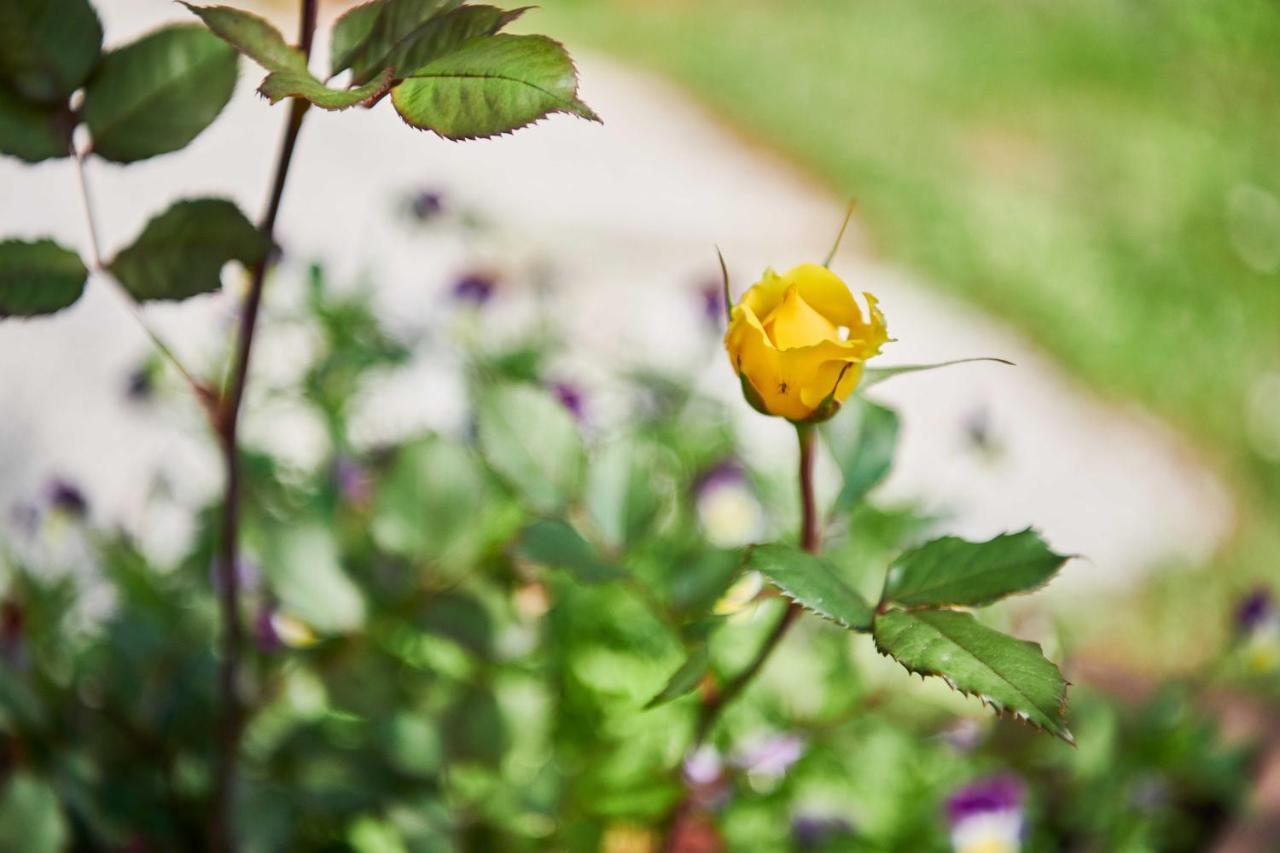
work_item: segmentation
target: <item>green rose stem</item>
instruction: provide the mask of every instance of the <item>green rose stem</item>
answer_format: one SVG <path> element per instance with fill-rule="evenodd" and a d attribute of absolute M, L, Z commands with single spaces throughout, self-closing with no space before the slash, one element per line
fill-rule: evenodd
<path fill-rule="evenodd" d="M 695 732 L 694 745 L 700 744 L 707 736 L 723 708 L 735 699 L 746 687 L 760 670 L 802 611 L 800 604 L 791 602 L 777 624 L 761 646 L 752 662 L 720 690 L 707 695 L 701 708 Z M 815 427 L 810 424 L 796 424 L 799 442 L 799 485 L 802 509 L 801 544 L 807 552 L 817 554 L 821 545 L 821 532 L 813 486 L 813 466 Z"/>
<path fill-rule="evenodd" d="M 223 708 L 211 828 L 211 848 L 216 851 L 234 850 L 237 846 L 234 809 L 238 752 L 244 723 L 244 708 L 238 689 L 243 633 L 238 610 L 239 580 L 237 573 L 240 514 L 241 473 L 238 446 L 239 415 L 244 395 L 266 273 L 272 257 L 269 251 L 252 269 L 249 289 L 242 309 L 231 376 L 218 402 L 214 420 L 223 456 L 225 475 L 225 491 L 221 528 L 222 549 L 218 561 L 219 599 L 222 627 L 222 656 L 220 664 L 219 685 Z M 276 166 L 270 200 L 259 230 L 274 244 L 274 231 L 299 131 L 310 103 L 300 97 L 291 100 L 290 112 Z M 299 47 L 305 58 L 310 58 L 316 24 L 317 0 L 302 0 L 300 12 Z"/>

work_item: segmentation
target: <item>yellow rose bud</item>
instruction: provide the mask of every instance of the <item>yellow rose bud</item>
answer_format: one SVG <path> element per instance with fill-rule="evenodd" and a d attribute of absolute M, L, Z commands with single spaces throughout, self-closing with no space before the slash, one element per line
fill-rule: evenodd
<path fill-rule="evenodd" d="M 760 411 L 799 422 L 829 418 L 860 382 L 864 362 L 877 354 L 888 338 L 885 322 L 874 296 L 865 292 L 869 316 L 865 318 L 847 285 L 831 271 L 815 264 L 803 264 L 781 275 L 767 269 L 762 279 L 747 290 L 733 310 L 724 342 L 731 362 L 742 382 L 748 401 Z"/>

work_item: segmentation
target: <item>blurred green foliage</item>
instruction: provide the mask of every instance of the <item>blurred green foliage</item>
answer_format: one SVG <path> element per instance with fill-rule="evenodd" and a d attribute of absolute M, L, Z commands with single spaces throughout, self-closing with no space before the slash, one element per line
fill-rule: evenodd
<path fill-rule="evenodd" d="M 243 618 L 254 636 L 244 684 L 252 710 L 242 751 L 243 849 L 392 851 L 649 850 L 681 803 L 698 796 L 730 850 L 945 850 L 948 846 L 942 803 L 957 787 L 980 775 L 1013 771 L 1028 781 L 1028 849 L 1193 850 L 1241 811 L 1249 755 L 1224 745 L 1188 690 L 1171 688 L 1133 706 L 1077 689 L 1072 719 L 1078 750 L 988 713 L 944 689 L 905 688 L 902 672 L 834 624 L 806 617 L 713 732 L 710 774 L 688 755 L 698 696 L 646 708 L 691 651 L 721 677 L 744 667 L 783 605 L 775 596 L 734 609 L 716 606 L 739 575 L 741 552 L 717 539 L 707 484 L 736 489 L 772 516 L 794 517 L 794 495 L 744 462 L 725 407 L 695 391 L 689 377 L 638 372 L 617 378 L 629 403 L 616 428 L 584 430 L 549 391 L 545 364 L 558 345 L 551 329 L 464 345 L 471 408 L 466 429 L 362 446 L 350 434 L 357 399 L 371 375 L 401 369 L 448 334 L 401 340 L 382 328 L 366 291 L 333 287 L 317 267 L 295 309 L 273 311 L 269 323 L 303 324 L 319 343 L 293 394 L 326 425 L 331 452 L 308 468 L 248 449 Z M 214 760 L 216 607 L 211 582 L 217 508 L 206 507 L 184 556 L 171 563 L 152 560 L 126 532 L 97 529 L 75 513 L 50 508 L 34 540 L 14 532 L 5 551 L 0 650 L 0 848 L 25 850 L 202 848 Z M 911 509 L 857 501 L 839 511 L 827 555 L 851 588 L 878 589 L 890 557 L 933 527 Z M 503 442 L 485 440 L 513 426 L 548 439 L 558 459 L 514 460 Z M 49 551 L 38 543 L 55 535 L 84 542 L 85 550 Z M 464 328 L 483 307 L 457 306 L 441 315 Z M 831 818 L 816 840 L 804 828 L 814 816 Z"/>
<path fill-rule="evenodd" d="M 1208 457 L 1226 470 L 1239 494 L 1240 526 L 1232 548 L 1209 570 L 1168 577 L 1139 600 L 1147 630 L 1104 619 L 1098 627 L 1153 665 L 1203 658 L 1204 646 L 1181 627 L 1207 601 L 1222 605 L 1252 577 L 1274 578 L 1280 536 L 1280 170 L 1270 144 L 1280 130 L 1279 7 L 1267 0 L 1246 0 L 1223 7 L 1176 0 L 1037 3 L 1008 0 L 945 3 L 892 0 L 687 0 L 647 3 L 624 0 L 556 0 L 548 5 L 561 32 L 673 75 L 719 113 L 859 200 L 860 217 L 877 251 L 1009 319 L 1104 394 L 1138 400 L 1194 436 Z"/>

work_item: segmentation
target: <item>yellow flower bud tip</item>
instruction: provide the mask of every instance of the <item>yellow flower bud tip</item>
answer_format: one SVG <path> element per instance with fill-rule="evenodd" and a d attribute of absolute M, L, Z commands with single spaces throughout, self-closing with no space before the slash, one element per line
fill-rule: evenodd
<path fill-rule="evenodd" d="M 867 304 L 865 316 L 847 285 L 835 274 L 817 264 L 803 264 L 781 275 L 770 269 L 742 297 L 733 309 L 724 342 L 730 361 L 744 383 L 744 392 L 753 406 L 766 413 L 799 422 L 830 417 L 857 386 L 865 361 L 879 353 L 881 346 L 889 340 L 884 318 L 873 295 L 864 293 Z"/>

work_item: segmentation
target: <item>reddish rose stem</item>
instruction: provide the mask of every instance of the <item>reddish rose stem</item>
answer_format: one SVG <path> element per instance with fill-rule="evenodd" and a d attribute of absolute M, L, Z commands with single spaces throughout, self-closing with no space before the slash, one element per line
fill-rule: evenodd
<path fill-rule="evenodd" d="M 272 253 L 268 251 L 252 269 L 250 284 L 241 312 L 231 377 L 218 402 L 214 421 L 223 457 L 225 488 L 221 525 L 221 550 L 217 566 L 218 592 L 222 637 L 219 684 L 222 707 L 222 721 L 218 739 L 209 844 L 213 852 L 234 851 L 238 846 L 235 808 L 238 756 L 244 726 L 245 710 L 238 683 L 244 636 L 239 613 L 239 547 L 241 476 L 238 442 L 239 417 L 247 383 L 251 355 L 261 304 L 262 292 Z M 273 245 L 275 228 L 299 131 L 310 102 L 296 98 L 291 101 L 289 116 L 277 161 L 268 207 L 260 226 L 260 231 Z M 318 0 L 301 0 L 298 48 L 309 58 L 315 31 Z"/>

